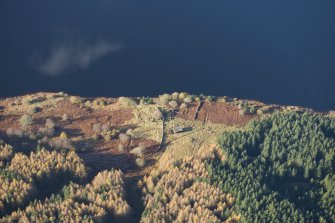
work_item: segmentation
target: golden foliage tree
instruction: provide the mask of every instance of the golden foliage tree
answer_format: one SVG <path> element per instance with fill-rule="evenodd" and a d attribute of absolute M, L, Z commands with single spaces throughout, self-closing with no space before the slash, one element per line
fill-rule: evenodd
<path fill-rule="evenodd" d="M 44 176 L 50 177 L 52 175 L 66 173 L 70 173 L 79 178 L 84 179 L 86 176 L 86 168 L 82 161 L 75 152 L 71 151 L 67 153 L 62 153 L 54 151 L 50 151 L 42 149 L 36 153 L 31 152 L 29 157 L 21 153 L 16 153 L 12 159 L 9 166 L 8 165 L 8 170 L 18 174 L 22 176 L 27 179 L 31 178 L 33 176 L 40 178 Z"/>
<path fill-rule="evenodd" d="M 224 159 L 223 155 L 215 147 L 211 147 L 206 150 L 200 150 L 197 156 L 185 158 L 172 164 L 167 168 L 163 170 L 153 170 L 150 175 L 144 178 L 143 186 L 145 209 L 142 215 L 141 223 L 166 222 L 236 222 L 240 217 L 232 211 L 233 203 L 234 199 L 230 194 L 226 194 L 218 188 L 207 183 L 209 176 L 206 167 L 206 160 L 217 158 Z M 228 217 L 226 213 L 230 213 Z"/>
<path fill-rule="evenodd" d="M 12 147 L 8 145 L 0 146 L 0 162 L 7 161 L 6 169 L 2 164 L 0 171 L 0 213 L 4 214 L 8 210 L 17 208 L 29 201 L 37 190 L 35 186 L 36 181 L 48 179 L 55 180 L 65 177 L 71 176 L 77 179 L 83 179 L 87 177 L 86 168 L 82 161 L 75 152 L 61 153 L 54 151 L 51 152 L 43 149 L 35 153 L 31 152 L 29 156 L 27 156 L 21 153 L 15 153 Z"/>
<path fill-rule="evenodd" d="M 90 184 L 83 186 L 73 183 L 63 188 L 62 195 L 53 196 L 49 199 L 47 198 L 44 202 L 40 201 L 35 201 L 23 210 L 16 211 L 2 219 L 3 222 L 100 222 L 106 219 L 107 214 L 118 215 L 124 215 L 130 212 L 130 208 L 124 198 L 125 194 L 123 186 L 123 176 L 121 171 L 115 170 L 103 171 L 97 174 Z"/>

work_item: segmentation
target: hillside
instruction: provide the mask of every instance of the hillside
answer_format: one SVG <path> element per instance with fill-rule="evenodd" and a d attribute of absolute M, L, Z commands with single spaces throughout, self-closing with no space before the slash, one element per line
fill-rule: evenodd
<path fill-rule="evenodd" d="M 3 222 L 92 222 L 212 222 L 300 222 L 304 221 L 335 222 L 334 201 L 335 163 L 335 120 L 330 113 L 316 113 L 309 109 L 293 106 L 268 105 L 254 100 L 244 100 L 227 97 L 217 97 L 182 93 L 164 94 L 157 97 L 84 98 L 61 93 L 39 93 L 0 100 L 0 165 L 1 169 L 0 216 Z"/>

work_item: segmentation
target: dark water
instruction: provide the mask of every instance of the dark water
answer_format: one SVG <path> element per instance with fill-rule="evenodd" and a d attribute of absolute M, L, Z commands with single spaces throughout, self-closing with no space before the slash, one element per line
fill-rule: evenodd
<path fill-rule="evenodd" d="M 221 95 L 244 98 L 254 98 L 267 102 L 308 106 L 320 110 L 335 109 L 335 2 L 331 0 L 316 1 L 220 0 L 171 0 L 167 1 L 151 0 L 65 0 L 53 1 L 39 0 L 33 1 L 2 0 L 0 6 L 0 97 L 10 96 L 39 91 L 59 91 L 86 96 L 138 96 L 145 95 L 152 96 L 162 93 L 182 90 L 196 94 Z"/>

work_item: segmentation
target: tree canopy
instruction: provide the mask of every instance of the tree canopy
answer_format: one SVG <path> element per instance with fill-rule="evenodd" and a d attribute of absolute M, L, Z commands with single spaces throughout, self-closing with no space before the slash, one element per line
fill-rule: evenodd
<path fill-rule="evenodd" d="M 241 214 L 241 222 L 335 222 L 335 119 L 319 114 L 290 112 L 288 113 L 276 113 L 271 116 L 250 123 L 247 131 L 226 132 L 220 137 L 219 142 L 227 158 L 225 162 L 214 161 L 209 164 L 212 183 L 218 185 L 227 193 L 232 193 L 236 200 L 235 211 Z"/>

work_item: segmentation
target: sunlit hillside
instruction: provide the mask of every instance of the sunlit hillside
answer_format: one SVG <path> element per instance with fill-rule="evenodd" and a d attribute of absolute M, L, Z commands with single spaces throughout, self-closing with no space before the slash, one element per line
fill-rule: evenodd
<path fill-rule="evenodd" d="M 170 222 L 335 222 L 335 121 L 333 113 L 317 113 L 310 109 L 294 106 L 269 105 L 255 100 L 245 100 L 236 98 L 193 95 L 183 92 L 164 94 L 154 97 L 84 98 L 61 93 L 39 93 L 0 100 L 0 222 L 141 222 L 145 223 Z"/>

